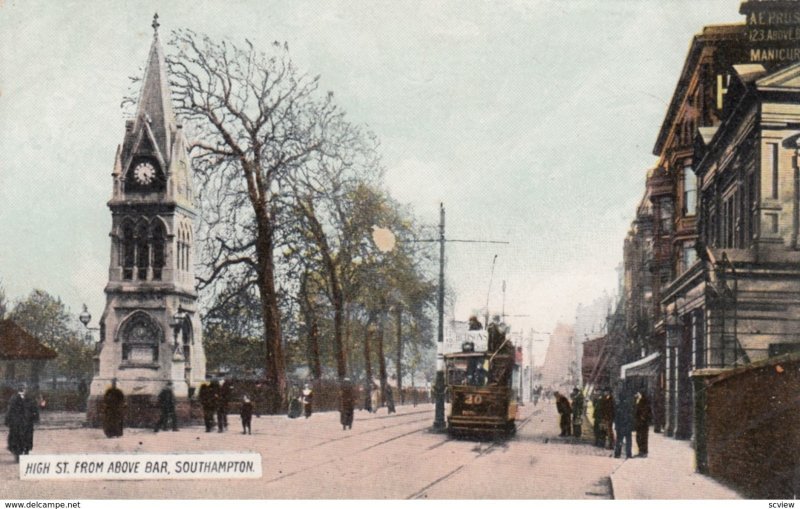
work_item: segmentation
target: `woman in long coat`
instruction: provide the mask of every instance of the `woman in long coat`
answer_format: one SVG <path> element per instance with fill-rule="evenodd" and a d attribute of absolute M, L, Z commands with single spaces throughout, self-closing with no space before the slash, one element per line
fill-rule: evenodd
<path fill-rule="evenodd" d="M 103 399 L 104 404 L 103 427 L 105 435 L 109 438 L 119 437 L 123 436 L 125 401 L 124 395 L 118 387 L 116 378 L 112 380 L 112 385 L 105 393 Z"/>
<path fill-rule="evenodd" d="M 9 427 L 8 440 L 8 450 L 14 454 L 16 462 L 19 462 L 19 455 L 28 454 L 32 449 L 33 443 L 34 424 L 39 421 L 39 415 L 37 403 L 30 396 L 26 394 L 26 387 L 22 385 L 18 388 L 18 393 L 13 395 L 9 402 L 7 413 L 5 419 L 5 424 Z"/>
<path fill-rule="evenodd" d="M 349 378 L 345 378 L 342 383 L 340 393 L 340 422 L 343 426 L 343 430 L 352 429 L 353 418 L 354 414 L 354 396 L 352 383 L 350 382 Z"/>

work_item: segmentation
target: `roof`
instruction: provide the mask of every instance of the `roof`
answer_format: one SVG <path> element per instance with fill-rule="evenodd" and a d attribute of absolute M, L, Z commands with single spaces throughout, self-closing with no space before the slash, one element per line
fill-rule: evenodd
<path fill-rule="evenodd" d="M 156 32 L 151 46 L 142 84 L 135 121 L 134 132 L 140 127 L 149 127 L 158 150 L 165 160 L 171 156 L 171 137 L 176 125 L 176 121 L 172 106 L 170 90 L 168 86 L 167 75 L 164 53 Z"/>
<path fill-rule="evenodd" d="M 57 354 L 54 350 L 44 345 L 38 340 L 10 319 L 0 320 L 0 360 L 39 360 L 56 358 Z"/>
<path fill-rule="evenodd" d="M 670 132 L 686 95 L 688 85 L 699 61 L 703 48 L 710 46 L 729 45 L 735 45 L 743 40 L 743 34 L 746 28 L 745 23 L 736 23 L 734 24 L 717 24 L 704 27 L 702 32 L 694 36 L 690 45 L 686 59 L 657 138 L 653 151 L 654 155 L 661 155 Z"/>
<path fill-rule="evenodd" d="M 782 69 L 772 74 L 761 77 L 756 82 L 758 89 L 764 91 L 796 92 L 800 91 L 800 61 Z"/>

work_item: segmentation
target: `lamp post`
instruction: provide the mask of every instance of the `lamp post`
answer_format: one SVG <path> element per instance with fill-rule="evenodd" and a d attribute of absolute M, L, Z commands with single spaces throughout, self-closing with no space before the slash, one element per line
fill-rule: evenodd
<path fill-rule="evenodd" d="M 90 327 L 89 325 L 92 317 L 85 303 L 83 305 L 83 310 L 79 316 L 79 319 L 86 329 L 86 337 L 93 341 L 94 341 L 93 332 L 97 331 L 99 333 L 101 327 Z M 94 375 L 99 375 L 99 358 L 101 341 L 99 336 L 98 339 L 94 344 L 93 365 Z"/>
<path fill-rule="evenodd" d="M 184 358 L 182 346 L 178 343 L 178 338 L 187 315 L 179 310 L 171 317 L 170 324 L 173 329 L 174 333 L 174 339 L 173 358 Z"/>

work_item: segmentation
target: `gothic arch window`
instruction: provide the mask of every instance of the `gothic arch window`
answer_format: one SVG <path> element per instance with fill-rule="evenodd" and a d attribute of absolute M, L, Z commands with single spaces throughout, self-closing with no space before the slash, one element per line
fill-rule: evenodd
<path fill-rule="evenodd" d="M 186 243 L 185 228 L 181 222 L 180 229 L 180 236 L 179 234 L 180 241 L 179 248 L 180 258 L 179 260 L 180 270 L 185 271 L 186 269 L 186 261 L 185 257 L 186 251 Z"/>
<path fill-rule="evenodd" d="M 152 276 L 153 280 L 161 280 L 162 278 L 163 267 L 165 266 L 166 254 L 165 255 L 166 239 L 165 228 L 160 220 L 155 219 L 152 224 L 150 233 L 152 258 Z"/>
<path fill-rule="evenodd" d="M 122 361 L 131 364 L 152 364 L 158 361 L 159 345 L 165 336 L 158 323 L 148 314 L 142 311 L 137 311 L 125 320 L 119 329 L 118 340 L 122 342 Z"/>
<path fill-rule="evenodd" d="M 190 246 L 191 242 L 190 231 L 188 227 L 185 223 L 181 223 L 179 227 L 177 246 L 177 265 L 179 270 L 188 272 L 190 264 Z"/>
<path fill-rule="evenodd" d="M 124 221 L 121 228 L 120 243 L 120 261 L 123 271 L 123 279 L 128 280 L 133 279 L 133 269 L 135 265 L 135 250 L 134 227 L 131 221 Z"/>
<path fill-rule="evenodd" d="M 183 347 L 183 354 L 185 359 L 188 364 L 191 359 L 191 346 L 193 342 L 193 334 L 191 322 L 187 317 L 183 322 L 181 329 L 181 335 Z"/>
<path fill-rule="evenodd" d="M 149 247 L 149 242 L 148 227 L 146 222 L 142 221 L 137 226 L 135 233 L 136 257 L 137 279 L 142 280 L 146 280 L 147 278 L 148 267 L 150 266 Z"/>
<path fill-rule="evenodd" d="M 190 260 L 191 244 L 192 241 L 191 236 L 191 230 L 188 225 L 184 224 L 185 245 L 184 262 L 184 270 L 189 272 L 190 268 Z"/>

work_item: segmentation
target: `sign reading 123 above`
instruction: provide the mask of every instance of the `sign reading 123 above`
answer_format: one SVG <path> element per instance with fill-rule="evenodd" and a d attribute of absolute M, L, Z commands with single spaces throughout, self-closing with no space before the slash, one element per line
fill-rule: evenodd
<path fill-rule="evenodd" d="M 768 64 L 772 63 L 781 65 L 791 62 L 800 61 L 800 0 L 749 0 L 741 4 L 740 13 L 746 16 L 746 28 L 745 35 L 749 58 L 750 62 Z"/>

